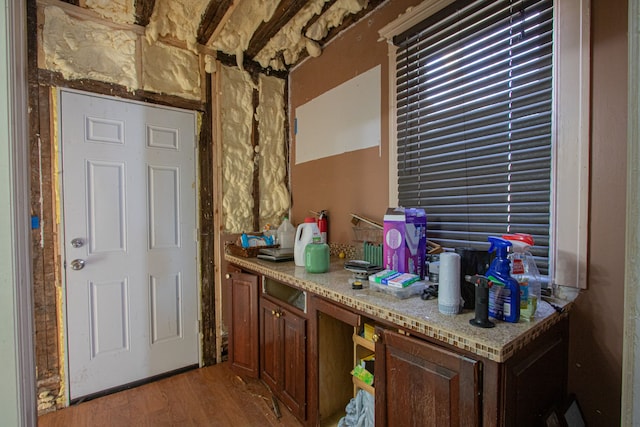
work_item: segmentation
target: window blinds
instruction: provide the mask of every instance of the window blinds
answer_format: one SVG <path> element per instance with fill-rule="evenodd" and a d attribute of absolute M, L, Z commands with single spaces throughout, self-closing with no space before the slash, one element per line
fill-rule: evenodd
<path fill-rule="evenodd" d="M 455 2 L 411 29 L 395 37 L 393 41 L 397 48 L 396 64 L 398 177 L 399 205 L 424 208 L 428 218 L 427 238 L 448 247 L 470 247 L 487 250 L 487 236 L 519 232 L 532 234 L 537 244 L 532 250 L 542 274 L 548 272 L 550 202 L 551 194 L 551 138 L 553 1 L 467 1 Z"/>

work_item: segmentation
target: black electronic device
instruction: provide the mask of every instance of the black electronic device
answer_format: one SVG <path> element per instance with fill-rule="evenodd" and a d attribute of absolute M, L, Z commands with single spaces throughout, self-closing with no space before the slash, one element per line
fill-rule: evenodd
<path fill-rule="evenodd" d="M 477 274 L 472 276 L 468 275 L 465 276 L 465 280 L 470 283 L 474 284 L 475 288 L 475 317 L 469 320 L 469 323 L 474 326 L 485 328 L 491 328 L 496 325 L 488 319 L 489 299 L 489 289 L 492 285 L 492 283 L 487 277 Z"/>

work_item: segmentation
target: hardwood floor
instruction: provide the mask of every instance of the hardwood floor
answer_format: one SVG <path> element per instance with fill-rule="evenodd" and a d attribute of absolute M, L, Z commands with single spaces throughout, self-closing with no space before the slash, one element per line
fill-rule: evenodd
<path fill-rule="evenodd" d="M 277 418 L 273 409 L 271 394 L 262 382 L 238 376 L 230 370 L 228 363 L 224 363 L 190 371 L 134 388 L 85 402 L 54 412 L 43 415 L 38 420 L 38 427 L 109 427 L 146 426 L 150 427 L 165 426 L 216 426 L 251 427 L 274 426 L 299 427 L 303 424 L 298 422 L 283 404 L 279 404 L 281 418 Z"/>

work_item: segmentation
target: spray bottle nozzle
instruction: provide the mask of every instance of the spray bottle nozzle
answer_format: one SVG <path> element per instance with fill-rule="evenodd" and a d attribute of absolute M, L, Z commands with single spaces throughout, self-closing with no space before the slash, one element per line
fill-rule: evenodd
<path fill-rule="evenodd" d="M 488 251 L 490 253 L 495 251 L 498 258 L 507 258 L 507 248 L 513 244 L 509 241 L 500 237 L 490 236 L 489 235 L 488 240 L 490 243 L 490 247 Z"/>

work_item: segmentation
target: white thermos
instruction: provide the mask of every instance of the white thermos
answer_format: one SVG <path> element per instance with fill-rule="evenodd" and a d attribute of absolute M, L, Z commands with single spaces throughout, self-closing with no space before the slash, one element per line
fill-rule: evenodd
<path fill-rule="evenodd" d="M 441 313 L 450 315 L 459 313 L 461 306 L 460 273 L 460 255 L 453 252 L 445 252 L 440 254 L 438 297 L 438 308 Z"/>

